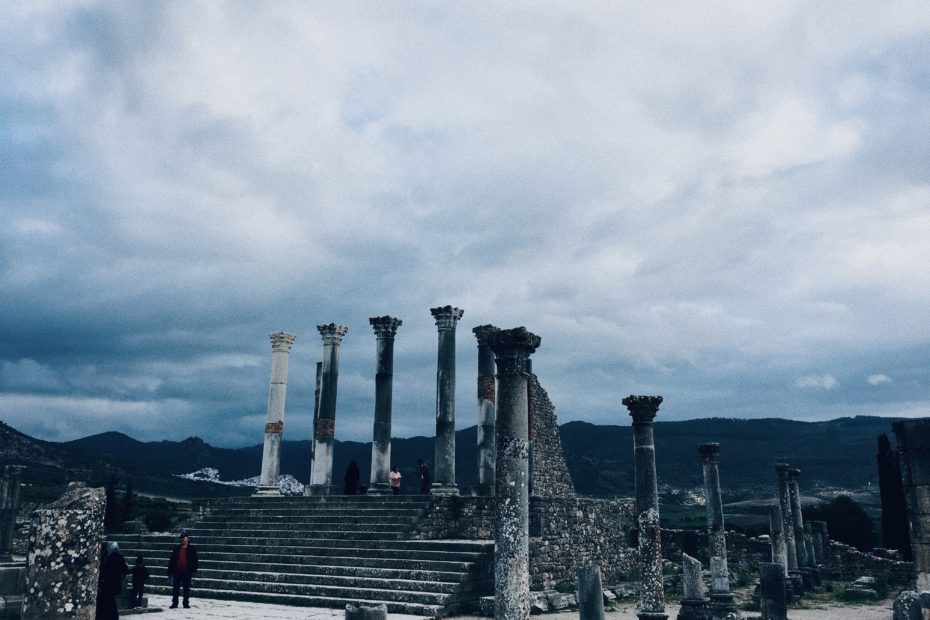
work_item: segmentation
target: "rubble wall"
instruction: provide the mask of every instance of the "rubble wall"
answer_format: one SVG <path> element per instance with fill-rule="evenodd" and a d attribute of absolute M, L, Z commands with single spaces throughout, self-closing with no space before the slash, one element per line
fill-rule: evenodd
<path fill-rule="evenodd" d="M 575 491 L 565 460 L 554 406 L 535 375 L 530 374 L 528 384 L 528 407 L 530 419 L 530 433 L 531 453 L 530 457 L 531 483 L 530 495 L 536 497 L 558 497 L 563 498 L 574 497 Z"/>

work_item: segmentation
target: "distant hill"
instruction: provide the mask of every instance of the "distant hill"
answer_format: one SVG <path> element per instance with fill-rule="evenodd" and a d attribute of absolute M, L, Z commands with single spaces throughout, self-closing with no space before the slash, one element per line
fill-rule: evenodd
<path fill-rule="evenodd" d="M 713 418 L 674 422 L 656 422 L 654 431 L 660 484 L 676 488 L 690 488 L 702 486 L 702 471 L 695 444 L 705 441 L 721 442 L 720 475 L 727 501 L 767 494 L 774 482 L 773 462 L 784 460 L 803 470 L 802 488 L 829 487 L 855 489 L 877 484 L 876 437 L 891 430 L 891 418 L 857 417 L 821 422 L 805 422 L 777 419 L 744 420 Z M 208 466 L 218 469 L 223 480 L 236 480 L 259 474 L 262 445 L 233 449 L 213 447 L 195 436 L 179 442 L 169 441 L 141 442 L 119 432 L 108 432 L 64 443 L 38 441 L 0 422 L 0 463 L 25 462 L 31 465 L 28 476 L 64 480 L 66 468 L 88 468 L 100 481 L 113 472 L 132 480 L 136 491 L 189 497 L 248 493 L 241 489 L 174 478 L 173 474 L 188 473 Z M 632 496 L 633 492 L 632 430 L 629 426 L 595 425 L 584 422 L 570 422 L 560 426 L 565 459 L 579 494 Z M 417 483 L 414 465 L 418 457 L 432 463 L 434 441 L 432 437 L 395 438 L 392 442 L 392 460 L 401 466 L 406 492 L 415 492 Z M 477 481 L 475 426 L 456 432 L 456 474 L 460 488 L 465 492 Z M 339 484 L 350 460 L 357 460 L 365 481 L 370 470 L 370 443 L 336 441 L 334 453 L 334 483 Z M 309 477 L 310 441 L 283 442 L 281 470 L 306 483 Z"/>

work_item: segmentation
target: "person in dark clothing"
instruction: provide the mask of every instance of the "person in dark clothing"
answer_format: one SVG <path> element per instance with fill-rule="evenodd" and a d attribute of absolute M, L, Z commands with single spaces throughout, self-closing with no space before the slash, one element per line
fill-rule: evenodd
<path fill-rule="evenodd" d="M 430 468 L 422 459 L 417 459 L 417 469 L 420 479 L 420 494 L 429 494 L 430 492 L 431 481 Z"/>
<path fill-rule="evenodd" d="M 132 608 L 141 607 L 145 584 L 149 577 L 149 571 L 145 565 L 143 555 L 138 555 L 135 564 L 131 570 L 132 578 Z"/>
<path fill-rule="evenodd" d="M 352 460 L 349 465 L 344 478 L 344 495 L 356 495 L 358 490 L 358 484 L 360 477 L 360 471 L 356 461 Z"/>
<path fill-rule="evenodd" d="M 121 592 L 125 576 L 130 571 L 120 551 L 116 542 L 108 542 L 107 547 L 107 552 L 101 564 L 99 577 L 97 602 L 95 620 L 117 620 L 119 616 L 116 597 Z"/>
<path fill-rule="evenodd" d="M 189 608 L 189 598 L 192 578 L 198 567 L 198 557 L 196 549 L 189 542 L 189 538 L 187 532 L 182 532 L 179 545 L 173 550 L 169 559 L 168 574 L 172 579 L 173 587 L 171 608 L 178 608 L 179 592 L 183 587 L 183 608 Z"/>

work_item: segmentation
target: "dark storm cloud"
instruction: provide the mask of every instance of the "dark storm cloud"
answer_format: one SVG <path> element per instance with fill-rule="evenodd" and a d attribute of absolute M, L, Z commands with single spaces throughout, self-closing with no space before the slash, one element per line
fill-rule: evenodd
<path fill-rule="evenodd" d="M 930 229 L 928 15 L 921 3 L 842 5 L 680 5 L 673 15 L 661 7 L 615 10 L 601 5 L 509 7 L 479 14 L 464 7 L 353 8 L 280 3 L 216 6 L 197 4 L 14 4 L 0 32 L 0 213 L 0 417 L 19 429 L 55 440 L 116 428 L 142 438 L 181 438 L 194 434 L 224 446 L 258 443 L 264 421 L 272 330 L 294 332 L 287 405 L 288 438 L 309 438 L 315 364 L 323 351 L 315 325 L 337 321 L 350 327 L 342 346 L 337 437 L 370 438 L 375 344 L 367 317 L 392 313 L 404 320 L 396 341 L 394 427 L 397 435 L 433 434 L 437 334 L 428 308 L 451 303 L 466 309 L 458 334 L 458 418 L 461 426 L 474 424 L 475 324 L 525 325 L 544 338 L 534 366 L 565 421 L 626 422 L 618 400 L 629 392 L 664 394 L 667 420 L 712 415 L 814 419 L 858 414 L 927 415 L 930 336 L 924 316 L 930 300 L 926 230 Z"/>

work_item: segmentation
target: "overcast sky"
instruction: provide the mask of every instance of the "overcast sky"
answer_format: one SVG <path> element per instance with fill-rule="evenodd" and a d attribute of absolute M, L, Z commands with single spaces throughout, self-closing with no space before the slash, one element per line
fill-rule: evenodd
<path fill-rule="evenodd" d="M 223 447 L 258 444 L 263 436 L 271 358 L 269 331 L 297 334 L 290 360 L 285 439 L 310 438 L 315 365 L 323 350 L 316 324 L 335 322 L 349 327 L 341 350 L 336 439 L 371 440 L 376 342 L 367 317 L 389 314 L 404 320 L 396 339 L 393 428 L 397 436 L 434 435 L 437 332 L 428 308 L 450 304 L 465 309 L 457 334 L 457 426 L 476 423 L 476 325 L 525 326 L 543 338 L 533 366 L 563 421 L 628 424 L 620 399 L 631 393 L 664 395 L 660 421 L 712 416 L 823 419 L 862 414 L 930 416 L 930 14 L 925 0 L 866 2 L 441 3 L 49 2 L 5 0 L 0 35 L 0 419 L 34 436 L 59 441 L 113 429 L 147 440 L 196 436 Z"/>

